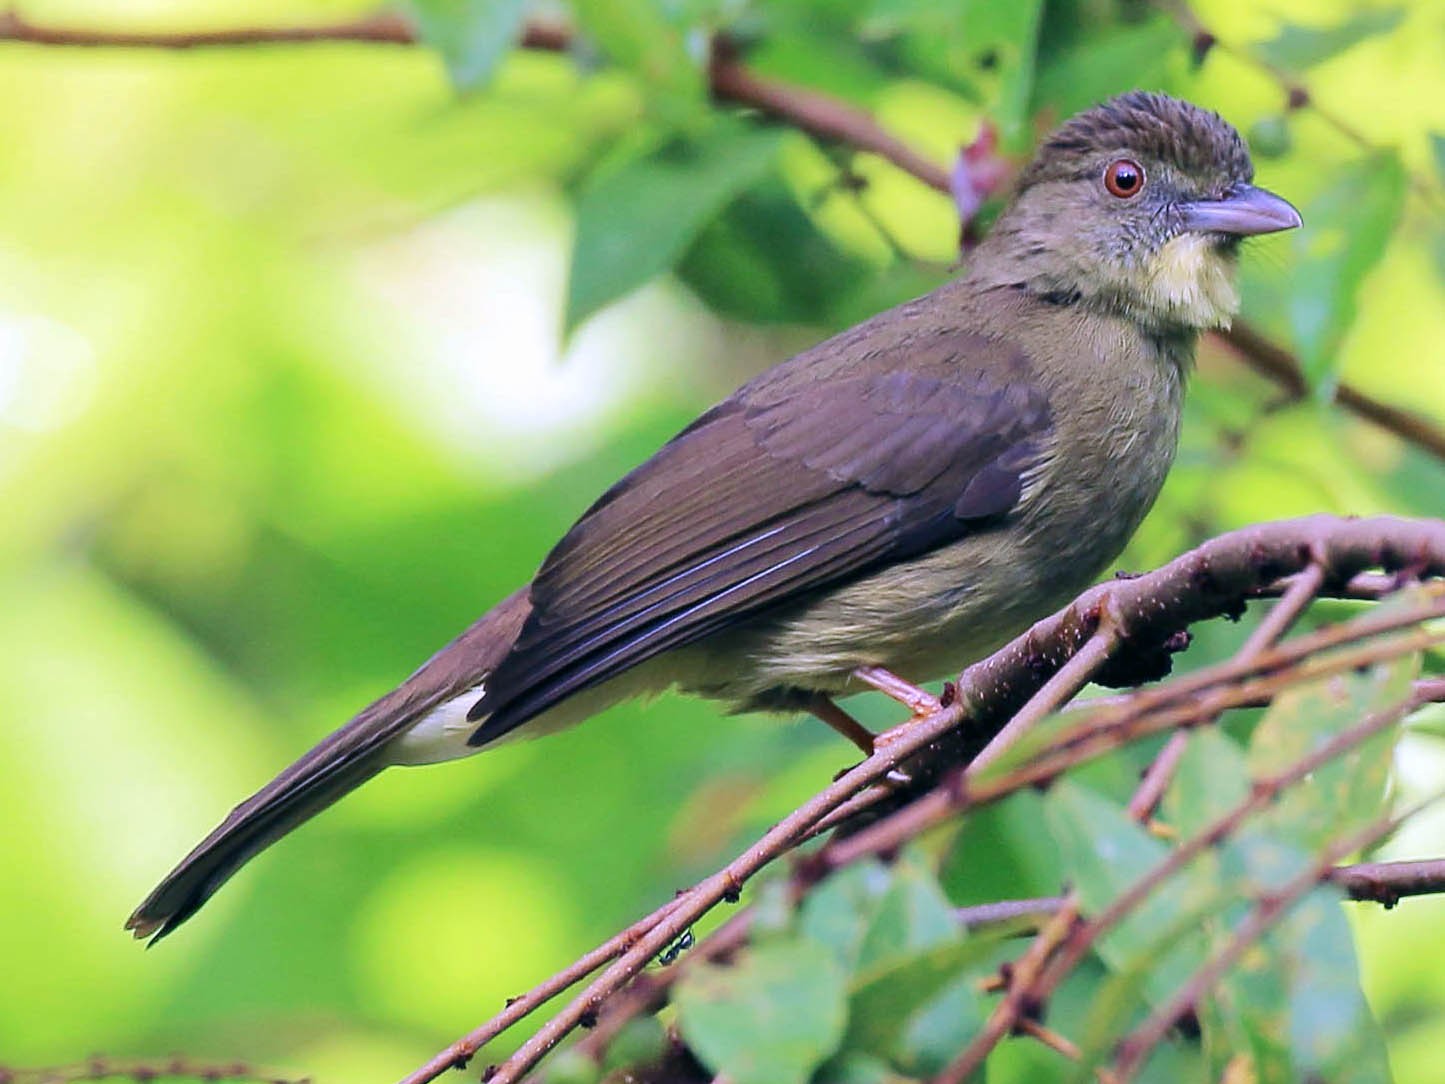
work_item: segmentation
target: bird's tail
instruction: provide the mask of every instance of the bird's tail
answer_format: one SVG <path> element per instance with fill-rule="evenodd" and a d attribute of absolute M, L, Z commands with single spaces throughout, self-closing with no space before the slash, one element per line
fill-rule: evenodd
<path fill-rule="evenodd" d="M 250 858 L 398 760 L 392 742 L 441 703 L 464 696 L 506 655 L 529 611 L 525 588 L 501 602 L 398 687 L 326 738 L 251 797 L 238 806 L 169 873 L 132 914 L 125 925 L 138 938 L 161 939 L 190 917 Z"/>
<path fill-rule="evenodd" d="M 387 764 L 380 749 L 353 760 L 337 754 L 332 741 L 344 732 L 340 731 L 308 753 L 251 797 L 239 805 L 169 873 L 132 914 L 125 925 L 138 938 L 153 937 L 152 944 L 172 931 L 195 913 L 247 860 L 381 771 Z"/>

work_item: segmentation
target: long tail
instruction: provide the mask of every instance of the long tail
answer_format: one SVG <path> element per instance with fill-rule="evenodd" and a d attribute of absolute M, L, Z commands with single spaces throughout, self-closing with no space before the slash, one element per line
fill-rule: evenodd
<path fill-rule="evenodd" d="M 424 664 L 408 680 L 326 738 L 234 810 L 169 873 L 132 914 L 125 925 L 138 938 L 162 939 L 195 913 L 236 871 L 262 850 L 395 762 L 391 744 L 438 704 L 474 688 L 510 649 L 529 609 L 525 589 L 504 600 Z"/>
<path fill-rule="evenodd" d="M 259 852 L 380 772 L 387 764 L 380 749 L 348 765 L 337 760 L 332 749 L 324 742 L 248 799 L 239 805 L 170 872 L 131 915 L 125 926 L 138 938 L 162 939 L 195 913 L 236 871 Z"/>

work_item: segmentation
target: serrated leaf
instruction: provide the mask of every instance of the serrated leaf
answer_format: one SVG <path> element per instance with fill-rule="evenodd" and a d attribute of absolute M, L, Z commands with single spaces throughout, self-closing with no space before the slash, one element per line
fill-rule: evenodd
<path fill-rule="evenodd" d="M 1305 375 L 1323 400 L 1332 398 L 1337 377 L 1339 347 L 1355 319 L 1358 292 L 1366 276 L 1379 261 L 1402 213 L 1407 180 L 1405 170 L 1395 152 L 1380 152 L 1345 168 L 1331 185 L 1306 204 L 1302 214 L 1305 224 L 1292 241 L 1297 260 L 1287 304 L 1289 321 Z"/>
<path fill-rule="evenodd" d="M 1064 856 L 1065 865 L 1086 914 L 1096 914 L 1167 858 L 1168 848 L 1132 820 L 1120 806 L 1065 779 L 1053 787 L 1045 801 L 1048 828 Z M 1126 971 L 1147 960 L 1148 974 L 1143 984 L 1152 1001 L 1167 997 L 1202 960 L 1204 949 L 1202 937 L 1177 936 L 1165 938 L 1176 926 L 1180 912 L 1189 911 L 1214 897 L 1203 860 L 1150 893 L 1143 902 L 1099 940 L 1097 954 L 1114 971 Z M 1160 951 L 1163 944 L 1171 944 L 1169 951 Z"/>
<path fill-rule="evenodd" d="M 1405 17 L 1405 8 L 1399 7 L 1361 11 L 1345 22 L 1331 27 L 1312 27 L 1286 24 L 1276 37 L 1257 46 L 1258 54 L 1271 64 L 1292 71 L 1301 71 L 1325 61 L 1370 37 L 1389 32 L 1396 28 Z"/>
<path fill-rule="evenodd" d="M 518 38 L 524 17 L 525 0 L 409 0 L 416 26 L 423 41 L 441 54 L 453 83 L 459 91 L 479 90 L 488 83 L 496 67 Z"/>
<path fill-rule="evenodd" d="M 845 975 L 831 952 L 814 942 L 802 940 L 790 943 L 774 942 L 742 953 L 731 966 L 703 965 L 688 971 L 673 993 L 680 1030 L 691 1049 L 712 1072 L 725 1075 L 736 1084 L 804 1084 L 816 1068 L 837 1049 L 846 1021 Z"/>
<path fill-rule="evenodd" d="M 568 331 L 607 304 L 618 299 L 674 265 L 703 227 L 742 191 L 752 186 L 771 169 L 781 139 L 778 133 L 738 123 L 719 123 L 698 138 L 676 141 L 595 177 L 583 188 L 576 205 L 577 222 L 569 280 L 565 323 Z"/>

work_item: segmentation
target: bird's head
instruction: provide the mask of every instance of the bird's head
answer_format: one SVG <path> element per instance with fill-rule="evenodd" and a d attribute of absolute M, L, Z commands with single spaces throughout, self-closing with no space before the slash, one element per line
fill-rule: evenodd
<path fill-rule="evenodd" d="M 1227 326 L 1239 303 L 1232 279 L 1241 238 L 1298 227 L 1301 216 L 1286 200 L 1252 185 L 1253 165 L 1239 133 L 1217 114 L 1163 95 L 1132 91 L 1075 116 L 1046 140 L 1020 178 L 1015 195 L 974 261 L 988 279 L 1023 287 L 1063 303 L 1078 303 L 1123 314 L 1153 329 L 1194 329 Z"/>

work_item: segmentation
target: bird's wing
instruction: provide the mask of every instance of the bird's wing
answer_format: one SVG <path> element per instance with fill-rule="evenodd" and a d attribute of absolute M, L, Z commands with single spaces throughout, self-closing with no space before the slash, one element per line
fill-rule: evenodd
<path fill-rule="evenodd" d="M 914 346 L 907 370 L 888 370 L 886 357 L 870 357 L 846 369 L 806 364 L 807 354 L 755 381 L 693 424 L 599 499 L 548 556 L 531 588 L 531 612 L 512 650 L 492 674 L 471 717 L 488 716 L 470 740 L 477 746 L 495 740 L 549 707 L 667 649 L 687 644 L 748 615 L 883 564 L 920 555 L 1008 514 L 1021 497 L 1027 472 L 1046 453 L 1051 425 L 1048 400 L 1028 376 L 1027 359 L 998 338 L 956 333 L 929 350 Z"/>

